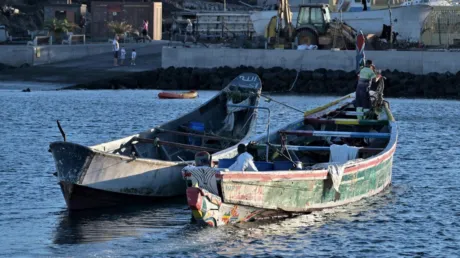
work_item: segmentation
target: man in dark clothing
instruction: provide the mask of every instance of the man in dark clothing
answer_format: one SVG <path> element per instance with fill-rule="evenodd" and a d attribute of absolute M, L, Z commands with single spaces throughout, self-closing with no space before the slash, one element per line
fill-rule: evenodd
<path fill-rule="evenodd" d="M 355 97 L 355 106 L 357 111 L 368 111 L 371 107 L 371 102 L 370 100 L 369 89 L 372 81 L 375 77 L 376 79 L 375 68 L 373 65 L 371 60 L 366 60 L 365 66 L 360 70 L 358 82 Z"/>
<path fill-rule="evenodd" d="M 363 7 L 363 11 L 367 11 L 368 10 L 367 5 L 367 0 L 362 0 Z"/>

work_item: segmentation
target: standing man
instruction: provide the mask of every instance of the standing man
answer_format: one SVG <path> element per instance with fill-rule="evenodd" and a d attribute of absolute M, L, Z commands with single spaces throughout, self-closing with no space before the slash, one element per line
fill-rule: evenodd
<path fill-rule="evenodd" d="M 113 42 L 112 46 L 113 44 L 114 58 L 114 66 L 118 66 L 118 59 L 119 45 L 118 41 L 119 39 L 118 35 L 115 35 L 115 37 L 113 41 Z"/>
<path fill-rule="evenodd" d="M 364 112 L 368 111 L 371 107 L 370 97 L 369 93 L 369 89 L 372 82 L 372 79 L 376 78 L 375 68 L 371 60 L 366 60 L 365 66 L 360 70 L 358 83 L 357 86 L 355 100 L 355 107 L 358 112 L 362 111 Z"/>
<path fill-rule="evenodd" d="M 176 19 L 174 15 L 173 17 L 173 21 L 171 27 L 170 37 L 170 41 L 176 41 L 176 35 L 179 33 L 180 34 L 177 22 L 176 23 Z"/>
<path fill-rule="evenodd" d="M 187 19 L 187 23 L 186 32 L 184 40 L 183 44 L 184 42 L 184 45 L 187 40 L 189 35 L 191 38 L 192 36 L 193 42 L 196 42 L 196 40 L 193 35 L 193 25 L 190 19 Z"/>
<path fill-rule="evenodd" d="M 82 34 L 85 35 L 86 35 L 86 20 L 85 16 L 82 16 L 80 22 L 80 24 L 79 25 L 82 31 Z"/>
<path fill-rule="evenodd" d="M 142 27 L 143 41 L 145 44 L 146 39 L 150 41 L 151 41 L 151 40 L 148 34 L 148 28 L 149 24 L 148 20 L 144 20 L 143 23 Z"/>

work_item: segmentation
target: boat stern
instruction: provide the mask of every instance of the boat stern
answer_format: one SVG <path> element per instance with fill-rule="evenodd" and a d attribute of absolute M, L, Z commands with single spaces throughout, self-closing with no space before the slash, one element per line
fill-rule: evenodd
<path fill-rule="evenodd" d="M 209 192 L 201 188 L 197 187 L 188 187 L 186 191 L 188 205 L 192 211 L 192 215 L 195 221 L 200 224 L 207 225 L 212 227 L 216 227 L 225 224 L 218 215 L 219 213 L 219 209 L 222 203 L 222 201 L 220 197 Z"/>
<path fill-rule="evenodd" d="M 57 171 L 57 176 L 59 181 L 77 184 L 81 183 L 85 173 L 91 162 L 94 156 L 94 152 L 90 148 L 77 144 L 69 142 L 54 142 L 49 145 L 49 150 L 52 154 L 54 159 Z"/>

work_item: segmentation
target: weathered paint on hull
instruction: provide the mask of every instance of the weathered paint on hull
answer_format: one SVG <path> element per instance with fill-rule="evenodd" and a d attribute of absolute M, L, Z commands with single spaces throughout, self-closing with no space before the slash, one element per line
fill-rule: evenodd
<path fill-rule="evenodd" d="M 211 200 L 211 194 L 207 195 L 203 195 L 196 191 L 188 190 L 187 195 L 194 218 L 199 222 L 212 226 L 220 226 L 228 224 L 278 217 L 285 217 L 297 214 L 308 213 L 315 211 L 347 204 L 379 193 L 391 184 L 392 168 L 392 155 L 390 158 L 378 165 L 367 169 L 344 175 L 339 189 L 341 193 L 337 193 L 332 186 L 332 180 L 329 178 L 325 180 L 281 181 L 273 181 L 265 183 L 247 182 L 233 182 L 229 184 L 223 185 L 223 189 L 238 189 L 233 192 L 248 193 L 239 195 L 240 199 L 249 198 L 253 201 L 251 205 L 237 204 L 235 200 L 228 203 L 215 204 Z M 255 203 L 260 200 L 262 208 L 254 207 Z M 194 205 L 190 201 L 196 199 L 200 205 Z M 275 208 L 269 210 L 270 206 Z"/>
<path fill-rule="evenodd" d="M 111 196 L 114 194 L 127 195 L 122 199 L 133 198 L 155 200 L 185 195 L 184 182 L 181 176 L 181 169 L 185 166 L 176 162 L 170 162 L 140 159 L 133 159 L 129 157 L 98 152 L 94 151 L 87 147 L 73 143 L 61 142 L 51 143 L 50 148 L 56 163 L 58 177 L 62 188 L 62 184 L 71 185 L 73 189 L 77 186 L 94 190 L 92 194 L 101 196 L 93 196 L 86 206 L 81 200 L 81 196 L 76 198 L 80 200 L 76 203 L 67 201 L 73 199 L 74 191 L 63 191 L 69 209 L 74 209 L 75 206 L 78 209 L 113 206 L 124 202 L 105 201 L 104 193 Z"/>
<path fill-rule="evenodd" d="M 61 181 L 59 184 L 67 205 L 70 210 L 80 210 L 92 208 L 101 208 L 127 204 L 142 204 L 157 203 L 159 202 L 175 200 L 174 197 L 167 198 L 163 197 L 145 196 L 124 194 L 120 193 L 101 190 L 72 183 Z"/>
<path fill-rule="evenodd" d="M 189 187 L 187 190 L 187 198 L 189 207 L 191 208 L 193 217 L 197 223 L 214 227 L 237 223 L 263 219 L 285 217 L 290 216 L 290 213 L 284 212 L 280 210 L 270 210 L 257 208 L 246 206 L 229 204 L 220 202 L 220 197 L 212 194 L 203 189 L 194 187 Z"/>

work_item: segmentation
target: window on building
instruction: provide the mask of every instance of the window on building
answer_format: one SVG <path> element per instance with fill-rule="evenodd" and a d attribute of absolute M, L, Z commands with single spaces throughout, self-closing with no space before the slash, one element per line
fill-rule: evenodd
<path fill-rule="evenodd" d="M 66 11 L 61 10 L 59 11 L 55 11 L 55 18 L 59 20 L 63 20 L 67 18 L 67 16 Z"/>

